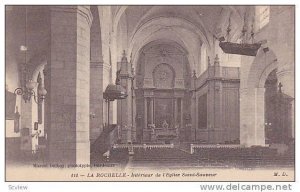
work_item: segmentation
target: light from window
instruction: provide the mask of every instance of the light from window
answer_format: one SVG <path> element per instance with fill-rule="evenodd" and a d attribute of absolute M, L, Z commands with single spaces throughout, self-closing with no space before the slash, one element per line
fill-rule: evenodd
<path fill-rule="evenodd" d="M 207 49 L 205 44 L 202 44 L 201 49 L 201 65 L 200 70 L 201 70 L 200 74 L 202 74 L 207 68 Z"/>
<path fill-rule="evenodd" d="M 260 29 L 261 29 L 269 23 L 270 15 L 270 6 L 256 6 L 256 23 L 258 31 Z"/>

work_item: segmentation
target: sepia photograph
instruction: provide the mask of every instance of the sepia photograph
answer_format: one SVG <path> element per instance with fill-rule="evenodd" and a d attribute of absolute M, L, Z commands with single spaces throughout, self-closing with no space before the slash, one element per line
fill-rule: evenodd
<path fill-rule="evenodd" d="M 212 181 L 280 181 L 295 182 L 295 5 L 143 5 L 5 5 L 5 115 L 5 181 Z"/>

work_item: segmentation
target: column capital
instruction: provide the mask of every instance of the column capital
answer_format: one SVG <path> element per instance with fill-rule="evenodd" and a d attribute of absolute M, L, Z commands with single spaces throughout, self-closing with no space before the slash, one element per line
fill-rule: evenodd
<path fill-rule="evenodd" d="M 88 6 L 78 6 L 78 13 L 85 18 L 89 25 L 91 27 L 93 19 L 92 12 L 91 14 L 90 7 Z"/>
<path fill-rule="evenodd" d="M 102 66 L 105 71 L 110 72 L 111 67 L 112 66 L 108 64 L 104 62 L 103 62 Z"/>

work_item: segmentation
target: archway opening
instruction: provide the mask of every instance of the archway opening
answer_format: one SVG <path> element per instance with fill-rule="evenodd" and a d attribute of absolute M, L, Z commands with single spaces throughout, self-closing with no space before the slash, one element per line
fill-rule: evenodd
<path fill-rule="evenodd" d="M 186 133 L 191 123 L 190 113 L 191 97 L 189 93 L 190 83 L 191 80 L 189 63 L 186 55 L 186 51 L 175 42 L 156 41 L 145 45 L 141 51 L 139 56 L 136 77 L 136 88 L 135 92 L 136 98 L 136 111 L 137 141 L 143 143 L 177 143 L 186 140 Z"/>
<path fill-rule="evenodd" d="M 278 80 L 276 73 L 278 69 L 274 69 L 268 76 L 265 83 L 265 132 L 266 144 L 273 144 L 288 143 L 291 137 L 291 129 L 290 129 L 292 121 L 291 120 L 291 112 L 292 108 L 291 104 L 292 98 L 281 91 L 282 85 Z"/>

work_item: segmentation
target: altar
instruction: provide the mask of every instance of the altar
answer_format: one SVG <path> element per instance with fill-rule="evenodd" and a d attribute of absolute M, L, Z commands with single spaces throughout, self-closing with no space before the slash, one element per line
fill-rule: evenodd
<path fill-rule="evenodd" d="M 162 127 L 156 128 L 154 123 L 147 126 L 150 130 L 150 139 L 149 137 L 150 142 L 155 143 L 161 143 L 168 144 L 175 141 L 176 140 L 178 140 L 178 132 L 179 134 L 178 126 L 177 126 L 174 128 L 170 128 L 169 125 L 165 119 L 162 124 Z"/>
<path fill-rule="evenodd" d="M 158 128 L 159 129 L 155 129 L 154 137 L 150 139 L 152 140 L 150 141 L 157 142 L 165 142 L 163 143 L 168 144 L 172 142 L 173 140 L 173 142 L 178 139 L 178 133 L 177 129 L 168 129 L 166 130 Z"/>
<path fill-rule="evenodd" d="M 137 70 L 135 95 L 136 97 L 136 128 L 137 141 L 143 143 L 172 143 L 178 140 L 184 140 L 186 139 L 184 134 L 186 125 L 190 123 L 184 117 L 189 116 L 191 107 L 191 94 L 189 90 L 191 83 L 191 72 L 189 68 L 186 52 L 179 46 L 167 43 L 162 44 L 155 44 L 144 47 L 138 61 Z"/>
<path fill-rule="evenodd" d="M 183 106 L 183 100 L 177 93 L 177 97 L 174 97 L 174 91 L 163 91 L 165 92 L 159 91 L 154 91 L 153 97 L 145 97 L 144 116 L 143 142 L 158 143 L 162 143 L 166 144 L 173 143 L 179 141 L 179 135 L 180 129 L 184 128 L 183 123 L 183 114 L 182 110 Z"/>

